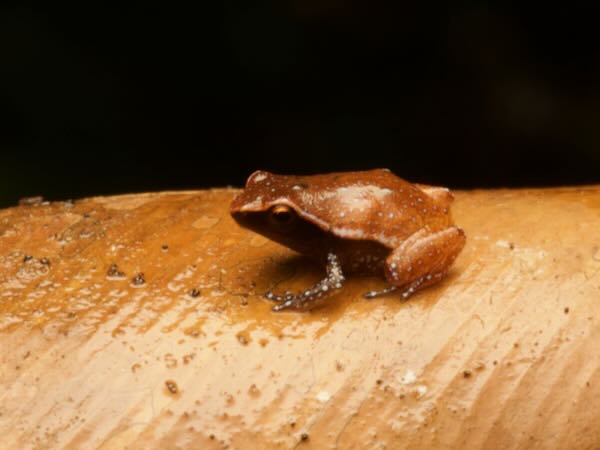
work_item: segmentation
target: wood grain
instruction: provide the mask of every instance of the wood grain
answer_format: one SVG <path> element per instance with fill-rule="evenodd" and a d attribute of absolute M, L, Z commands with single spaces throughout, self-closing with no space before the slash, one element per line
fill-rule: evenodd
<path fill-rule="evenodd" d="M 131 195 L 86 199 L 75 202 L 26 205 L 0 210 L 0 449 L 171 449 L 180 448 L 219 449 L 328 449 L 599 449 L 600 439 L 600 187 L 458 192 L 453 208 L 455 220 L 467 232 L 467 245 L 447 279 L 404 302 L 393 296 L 367 302 L 360 294 L 384 284 L 377 278 L 351 278 L 343 292 L 315 311 L 274 313 L 260 294 L 270 288 L 298 290 L 320 277 L 322 270 L 286 249 L 238 227 L 227 214 L 235 189 Z"/>

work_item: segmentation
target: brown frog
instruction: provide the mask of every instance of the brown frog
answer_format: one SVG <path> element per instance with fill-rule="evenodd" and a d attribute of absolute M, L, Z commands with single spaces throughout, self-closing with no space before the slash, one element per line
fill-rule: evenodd
<path fill-rule="evenodd" d="M 230 209 L 232 216 L 239 224 L 303 254 L 326 264 L 326 278 L 301 293 L 278 295 L 268 292 L 265 297 L 279 303 L 272 310 L 279 311 L 287 308 L 311 309 L 332 293 L 340 289 L 344 282 L 344 273 L 383 273 L 390 286 L 378 291 L 367 292 L 364 297 L 373 298 L 400 289 L 402 298 L 406 298 L 415 292 L 440 280 L 446 273 L 464 246 L 466 238 L 463 230 L 453 224 L 449 208 L 454 196 L 445 188 L 408 183 L 385 168 L 366 171 L 333 173 L 307 176 L 276 175 L 265 171 L 256 171 L 248 178 L 244 191 L 233 200 Z"/>

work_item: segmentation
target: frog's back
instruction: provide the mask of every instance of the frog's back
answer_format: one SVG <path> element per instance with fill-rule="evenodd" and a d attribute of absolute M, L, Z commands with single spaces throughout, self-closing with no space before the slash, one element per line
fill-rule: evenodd
<path fill-rule="evenodd" d="M 447 226 L 450 220 L 447 207 L 436 201 L 422 189 L 402 179 L 386 169 L 377 169 L 368 171 L 331 173 L 319 175 L 299 176 L 276 175 L 263 172 L 255 176 L 265 187 L 261 201 L 272 204 L 284 203 L 294 208 L 301 217 L 340 238 L 346 239 L 375 241 L 389 248 L 397 247 L 404 239 L 425 226 L 435 229 Z"/>

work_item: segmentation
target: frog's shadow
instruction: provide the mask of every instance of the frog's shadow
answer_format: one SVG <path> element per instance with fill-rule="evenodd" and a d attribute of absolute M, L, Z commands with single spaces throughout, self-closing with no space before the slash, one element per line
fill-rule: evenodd
<path fill-rule="evenodd" d="M 281 295 L 286 292 L 290 292 L 294 294 L 299 293 L 323 279 L 326 274 L 326 268 L 315 261 L 302 255 L 288 255 L 269 258 L 256 273 L 257 277 L 263 281 L 255 286 L 256 294 L 263 296 L 266 292 L 273 291 L 273 293 Z M 333 301 L 328 301 L 316 305 L 309 310 L 303 312 L 309 314 L 315 311 L 327 311 L 331 313 L 344 309 L 347 302 Z M 292 309 L 287 312 L 298 312 Z"/>
<path fill-rule="evenodd" d="M 323 278 L 326 272 L 325 268 L 310 258 L 300 255 L 270 256 L 256 272 L 257 280 L 261 281 L 255 285 L 256 294 L 262 296 L 270 291 L 280 295 L 289 290 L 293 293 L 300 292 Z M 440 282 L 415 293 L 407 299 L 403 299 L 398 291 L 372 299 L 363 299 L 369 302 L 398 302 L 402 304 L 409 304 L 424 309 L 432 307 L 459 275 L 456 270 L 451 269 Z M 372 284 L 375 280 L 380 280 L 381 286 L 372 286 L 372 288 L 383 288 L 388 285 L 382 276 L 359 274 L 350 274 L 346 284 L 350 285 L 356 282 L 360 284 L 370 279 Z M 366 287 L 360 292 L 360 297 L 370 290 Z M 328 302 L 315 308 L 320 309 L 332 304 Z"/>
<path fill-rule="evenodd" d="M 284 290 L 286 285 L 292 283 L 298 279 L 304 280 L 306 284 L 311 284 L 316 282 L 325 276 L 325 268 L 320 266 L 314 261 L 302 255 L 290 255 L 269 258 L 257 271 L 257 279 L 263 281 L 257 284 L 257 293 L 261 295 L 270 290 Z"/>

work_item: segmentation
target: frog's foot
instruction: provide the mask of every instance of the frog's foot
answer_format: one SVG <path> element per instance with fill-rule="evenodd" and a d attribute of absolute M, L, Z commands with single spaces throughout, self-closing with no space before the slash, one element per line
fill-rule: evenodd
<path fill-rule="evenodd" d="M 371 299 L 382 296 L 386 295 L 395 291 L 400 288 L 398 286 L 394 286 L 392 285 L 380 290 L 375 290 L 369 291 L 364 294 L 363 293 L 363 297 L 367 299 Z"/>
<path fill-rule="evenodd" d="M 327 259 L 327 274 L 325 278 L 303 292 L 298 294 L 294 294 L 287 292 L 283 295 L 277 295 L 269 291 L 265 295 L 266 299 L 281 302 L 273 307 L 273 311 L 280 311 L 288 308 L 309 310 L 322 303 L 323 300 L 334 292 L 340 289 L 345 281 L 338 258 L 335 254 L 329 253 Z"/>
<path fill-rule="evenodd" d="M 403 289 L 403 291 L 401 295 L 403 299 L 406 299 L 412 295 L 417 290 L 428 286 L 436 283 L 444 277 L 445 273 L 443 272 L 437 272 L 439 273 L 425 275 L 416 280 Z"/>
<path fill-rule="evenodd" d="M 402 289 L 401 295 L 402 299 L 407 299 L 417 290 L 438 282 L 444 275 L 444 273 L 438 273 L 434 274 L 428 274 L 422 277 L 405 286 L 389 286 L 381 290 L 370 291 L 364 294 L 364 298 L 371 299 L 389 294 L 399 289 Z"/>

